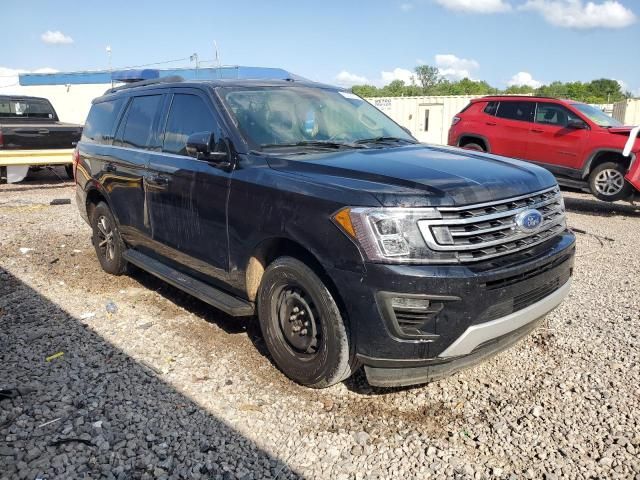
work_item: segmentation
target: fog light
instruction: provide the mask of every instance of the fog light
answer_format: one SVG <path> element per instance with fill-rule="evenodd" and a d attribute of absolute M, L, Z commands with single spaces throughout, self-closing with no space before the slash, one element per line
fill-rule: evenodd
<path fill-rule="evenodd" d="M 428 310 L 431 304 L 429 299 L 405 297 L 392 297 L 391 304 L 392 308 L 397 309 Z"/>

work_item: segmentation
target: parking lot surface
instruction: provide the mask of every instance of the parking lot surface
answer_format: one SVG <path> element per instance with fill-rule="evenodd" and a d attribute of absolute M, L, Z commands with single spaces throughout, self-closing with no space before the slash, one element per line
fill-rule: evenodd
<path fill-rule="evenodd" d="M 604 204 L 585 194 L 566 192 L 569 225 L 576 231 L 578 248 L 571 296 L 534 333 L 513 348 L 470 370 L 425 386 L 402 389 L 373 389 L 360 372 L 344 383 L 321 392 L 296 386 L 270 363 L 256 320 L 230 318 L 138 269 L 118 278 L 102 272 L 90 242 L 90 230 L 77 213 L 73 186 L 42 170 L 24 183 L 0 187 L 0 478 L 244 478 L 368 479 L 373 478 L 640 478 L 640 254 L 640 211 L 627 204 Z M 71 199 L 71 205 L 49 205 L 53 199 Z"/>

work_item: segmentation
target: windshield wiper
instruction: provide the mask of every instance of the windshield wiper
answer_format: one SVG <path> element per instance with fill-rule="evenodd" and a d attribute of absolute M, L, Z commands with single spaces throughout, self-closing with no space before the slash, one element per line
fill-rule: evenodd
<path fill-rule="evenodd" d="M 289 143 L 283 143 L 261 144 L 260 148 L 296 147 L 317 147 L 333 149 L 346 148 L 362 149 L 364 146 L 357 143 L 345 142 L 337 142 L 326 140 L 308 140 Z"/>
<path fill-rule="evenodd" d="M 358 140 L 353 143 L 359 144 L 376 143 L 395 143 L 402 142 L 412 144 L 419 143 L 413 140 L 398 137 L 388 136 L 380 136 L 371 138 Z"/>

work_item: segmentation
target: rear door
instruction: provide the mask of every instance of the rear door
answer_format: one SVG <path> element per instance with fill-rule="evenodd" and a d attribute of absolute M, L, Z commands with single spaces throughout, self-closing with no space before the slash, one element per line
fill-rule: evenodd
<path fill-rule="evenodd" d="M 177 88 L 172 90 L 164 128 L 162 152 L 152 155 L 145 183 L 150 212 L 152 234 L 156 251 L 170 263 L 176 262 L 208 277 L 224 278 L 228 265 L 228 250 L 226 220 L 226 206 L 230 177 L 230 173 L 217 167 L 212 163 L 190 157 L 186 152 L 186 142 L 189 135 L 201 132 L 213 132 L 218 140 L 222 137 L 219 120 L 208 95 L 199 89 Z"/>
<path fill-rule="evenodd" d="M 533 122 L 535 106 L 535 102 L 518 100 L 503 100 L 498 104 L 494 119 L 487 120 L 488 136 L 492 153 L 520 159 L 526 159 L 531 126 Z"/>
<path fill-rule="evenodd" d="M 151 153 L 160 149 L 159 127 L 164 94 L 147 92 L 143 95 L 131 97 L 118 127 L 110 154 L 104 157 L 102 163 L 101 182 L 109 195 L 112 208 L 119 222 L 121 231 L 128 243 L 135 245 L 146 244 L 151 234 L 147 202 L 145 195 L 143 181 Z"/>
<path fill-rule="evenodd" d="M 548 166 L 553 170 L 555 166 L 556 173 L 562 173 L 562 169 L 580 169 L 585 149 L 589 138 L 590 130 L 584 129 L 568 128 L 569 121 L 573 119 L 581 120 L 578 116 L 562 105 L 546 102 L 538 102 L 535 117 L 535 122 L 532 126 L 527 155 L 528 159 Z"/>

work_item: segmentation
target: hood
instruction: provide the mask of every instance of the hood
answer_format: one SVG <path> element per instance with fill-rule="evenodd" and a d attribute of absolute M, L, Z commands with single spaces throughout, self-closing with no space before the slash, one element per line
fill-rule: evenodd
<path fill-rule="evenodd" d="M 270 168 L 307 177 L 311 180 L 337 187 L 362 191 L 372 194 L 383 206 L 454 206 L 493 201 L 526 194 L 554 186 L 556 182 L 552 174 L 544 169 L 516 160 L 449 147 L 440 147 L 420 145 L 392 148 L 352 150 L 300 156 L 268 157 Z"/>

